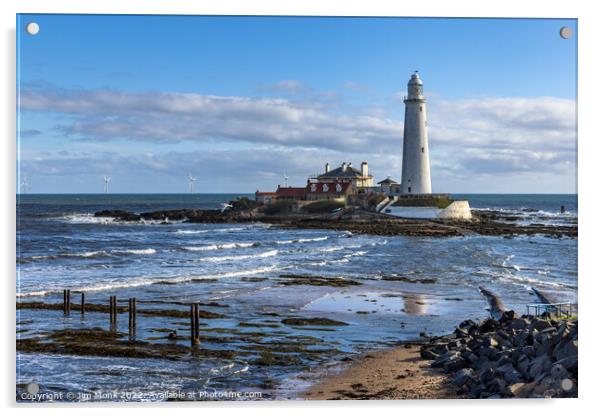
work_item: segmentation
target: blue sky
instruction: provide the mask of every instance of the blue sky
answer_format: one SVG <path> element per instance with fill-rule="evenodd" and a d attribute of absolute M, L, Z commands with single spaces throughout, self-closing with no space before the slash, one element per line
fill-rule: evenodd
<path fill-rule="evenodd" d="M 567 25 L 577 32 L 576 20 L 258 17 L 42 15 L 21 15 L 17 18 L 20 174 L 26 176 L 31 192 L 101 192 L 103 175 L 112 175 L 112 192 L 186 192 L 188 173 L 198 177 L 197 188 L 200 192 L 249 192 L 276 187 L 286 170 L 292 184 L 303 185 L 308 175 L 321 171 L 324 163 L 367 162 L 377 179 L 400 176 L 404 86 L 415 68 L 421 72 L 428 101 L 433 189 L 437 192 L 576 192 L 576 35 L 566 41 L 559 36 L 559 28 Z M 40 24 L 40 33 L 33 37 L 23 30 L 29 20 Z"/>

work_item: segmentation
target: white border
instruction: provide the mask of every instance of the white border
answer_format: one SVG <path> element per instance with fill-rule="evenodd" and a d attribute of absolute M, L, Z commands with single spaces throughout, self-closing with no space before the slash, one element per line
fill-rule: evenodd
<path fill-rule="evenodd" d="M 15 13 L 98 13 L 123 14 L 220 14 L 253 15 L 442 16 L 471 17 L 549 17 L 579 18 L 579 284 L 582 337 L 580 353 L 579 400 L 449 401 L 364 402 L 336 403 L 325 402 L 231 403 L 196 404 L 137 405 L 128 405 L 130 411 L 138 413 L 164 413 L 166 406 L 174 408 L 170 412 L 190 411 L 208 413 L 250 413 L 265 415 L 331 413 L 337 408 L 349 415 L 361 415 L 374 408 L 379 414 L 419 411 L 432 411 L 444 414 L 501 414 L 516 413 L 577 414 L 597 405 L 600 368 L 600 338 L 598 298 L 602 273 L 596 258 L 601 256 L 599 239 L 601 198 L 600 145 L 599 108 L 601 63 L 600 59 L 602 18 L 596 11 L 594 2 L 541 1 L 509 0 L 504 1 L 444 0 L 415 0 L 410 2 L 341 0 L 263 0 L 170 1 L 148 0 L 91 0 L 81 1 L 5 0 L 0 3 L 3 34 L 1 67 L 2 93 L 1 109 L 3 130 L 2 168 L 3 202 L 0 206 L 2 223 L 1 252 L 3 269 L 2 275 L 4 308 L 2 354 L 3 360 L 0 393 L 4 406 L 11 407 L 10 412 L 33 412 L 32 406 L 14 405 L 15 359 L 14 347 L 15 199 L 15 69 Z M 87 414 L 106 414 L 113 405 L 107 404 L 98 409 L 88 405 L 49 407 L 37 410 L 49 415 L 83 411 Z"/>

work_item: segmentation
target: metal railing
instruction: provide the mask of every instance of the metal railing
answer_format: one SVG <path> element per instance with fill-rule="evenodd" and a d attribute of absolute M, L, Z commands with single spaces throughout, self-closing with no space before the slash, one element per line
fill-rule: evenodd
<path fill-rule="evenodd" d="M 528 315 L 540 316 L 544 315 L 547 317 L 568 318 L 572 317 L 574 312 L 576 312 L 576 308 L 574 304 L 568 303 L 563 303 L 545 304 L 529 304 L 526 306 Z M 531 313 L 532 310 L 535 313 Z"/>

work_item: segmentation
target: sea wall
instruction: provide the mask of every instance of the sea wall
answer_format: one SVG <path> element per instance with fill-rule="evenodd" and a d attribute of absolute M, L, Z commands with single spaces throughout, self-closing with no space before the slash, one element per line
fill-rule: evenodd
<path fill-rule="evenodd" d="M 453 202 L 445 208 L 441 208 L 424 206 L 390 206 L 384 210 L 386 214 L 396 216 L 402 218 L 425 219 L 442 219 L 465 220 L 472 220 L 472 215 L 468 201 L 455 201 Z"/>
<path fill-rule="evenodd" d="M 465 220 L 471 220 L 472 216 L 469 204 L 465 199 L 461 201 L 456 201 L 452 202 L 449 206 L 444 209 L 438 214 L 438 218 L 446 219 Z"/>

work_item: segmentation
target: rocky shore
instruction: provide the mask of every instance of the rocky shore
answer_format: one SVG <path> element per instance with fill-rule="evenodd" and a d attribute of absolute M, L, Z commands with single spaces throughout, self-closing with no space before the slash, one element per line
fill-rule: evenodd
<path fill-rule="evenodd" d="M 219 210 L 205 210 L 189 209 L 163 210 L 139 213 L 117 210 L 105 210 L 96 212 L 94 216 L 113 218 L 117 221 L 131 222 L 144 221 L 157 221 L 167 224 L 174 221 L 193 223 L 237 223 L 260 222 L 287 228 L 325 229 L 384 236 L 413 236 L 446 237 L 473 235 L 510 236 L 539 234 L 555 238 L 568 237 L 577 238 L 579 228 L 571 226 L 560 226 L 539 224 L 521 225 L 514 223 L 504 213 L 488 212 L 473 212 L 474 219 L 470 221 L 455 221 L 395 218 L 390 216 L 354 208 L 350 208 L 334 213 L 329 212 L 321 214 L 295 213 L 269 215 L 261 211 L 258 207 L 240 204 L 223 212 Z"/>
<path fill-rule="evenodd" d="M 300 395 L 304 398 L 312 400 L 367 400 L 382 399 L 391 400 L 408 399 L 565 398 L 578 397 L 578 322 L 569 320 L 558 321 L 531 316 L 516 316 L 513 311 L 505 311 L 499 320 L 491 318 L 479 323 L 468 320 L 461 323 L 452 334 L 438 337 L 424 337 L 420 340 L 405 342 L 402 346 L 387 350 L 370 352 L 356 358 L 350 358 L 340 364 L 343 368 L 322 379 Z"/>
<path fill-rule="evenodd" d="M 498 320 L 490 318 L 479 324 L 469 320 L 462 322 L 451 335 L 433 338 L 420 349 L 421 358 L 431 361 L 431 367 L 440 369 L 450 375 L 450 381 L 456 387 L 458 395 L 473 398 L 512 398 L 577 397 L 578 357 L 578 322 L 569 320 L 556 320 L 526 315 L 519 317 L 512 311 L 505 311 Z"/>

